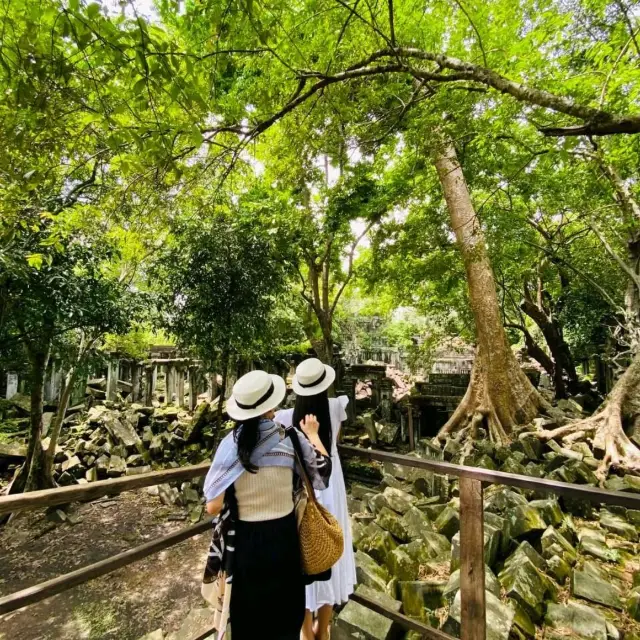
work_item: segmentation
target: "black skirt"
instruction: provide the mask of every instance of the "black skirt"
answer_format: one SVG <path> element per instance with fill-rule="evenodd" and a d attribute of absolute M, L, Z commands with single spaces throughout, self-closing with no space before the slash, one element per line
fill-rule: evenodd
<path fill-rule="evenodd" d="M 305 613 L 305 581 L 301 568 L 298 536 L 295 512 L 283 518 L 258 522 L 236 521 L 236 529 L 232 594 L 230 608 L 231 638 L 235 640 L 270 638 L 281 640 L 298 640 Z"/>

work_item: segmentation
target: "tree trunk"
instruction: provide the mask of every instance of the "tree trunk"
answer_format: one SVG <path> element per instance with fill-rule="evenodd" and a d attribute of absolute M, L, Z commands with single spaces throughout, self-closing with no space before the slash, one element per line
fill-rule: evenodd
<path fill-rule="evenodd" d="M 527 355 L 538 362 L 552 379 L 554 378 L 555 370 L 554 362 L 552 360 L 534 339 L 531 334 L 524 325 L 508 324 L 504 326 L 517 329 L 523 333 Z"/>
<path fill-rule="evenodd" d="M 470 383 L 462 402 L 438 435 L 442 437 L 454 430 L 470 426 L 470 434 L 473 438 L 482 424 L 495 442 L 507 442 L 515 424 L 529 422 L 545 403 L 518 364 L 512 352 L 503 326 L 494 277 L 486 248 L 484 235 L 473 206 L 464 176 L 451 140 L 445 140 L 434 154 L 434 161 L 448 208 L 451 222 L 464 262 L 471 306 L 476 328 L 477 351 Z"/>
<path fill-rule="evenodd" d="M 65 381 L 65 385 L 61 394 L 57 410 L 51 425 L 49 445 L 44 453 L 44 463 L 42 471 L 43 475 L 43 482 L 54 486 L 53 473 L 54 461 L 57 444 L 70 399 L 80 370 L 79 364 L 75 364 L 68 372 Z"/>
<path fill-rule="evenodd" d="M 23 464 L 11 485 L 9 492 L 11 494 L 40 489 L 52 488 L 53 484 L 46 483 L 42 471 L 44 463 L 44 453 L 41 442 L 42 428 L 43 401 L 46 370 L 49 358 L 49 347 L 44 351 L 30 352 L 31 383 L 30 404 L 30 426 L 26 458 Z"/>
<path fill-rule="evenodd" d="M 577 392 L 578 376 L 570 349 L 563 336 L 562 326 L 557 318 L 541 309 L 529 298 L 525 297 L 520 307 L 536 324 L 541 331 L 550 350 L 554 363 L 554 381 L 557 398 L 565 398 L 567 394 L 563 376 L 563 371 L 568 375 L 570 391 Z"/>

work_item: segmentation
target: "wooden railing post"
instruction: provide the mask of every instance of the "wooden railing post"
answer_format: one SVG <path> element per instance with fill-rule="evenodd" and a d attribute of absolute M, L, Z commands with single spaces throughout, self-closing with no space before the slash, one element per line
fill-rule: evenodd
<path fill-rule="evenodd" d="M 463 477 L 460 480 L 460 506 L 461 510 L 460 525 L 460 553 L 461 623 L 461 640 L 486 640 L 485 583 L 484 560 L 484 531 L 482 481 Z"/>

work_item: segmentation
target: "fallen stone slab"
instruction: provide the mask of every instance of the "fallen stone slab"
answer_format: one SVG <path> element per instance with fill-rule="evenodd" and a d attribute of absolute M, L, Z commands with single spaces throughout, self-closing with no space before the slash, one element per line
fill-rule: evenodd
<path fill-rule="evenodd" d="M 24 459 L 26 456 L 27 449 L 26 445 L 22 445 L 11 443 L 0 443 L 0 458 L 5 458 Z"/>
<path fill-rule="evenodd" d="M 593 608 L 578 602 L 569 600 L 567 604 L 561 604 L 549 603 L 545 617 L 545 638 L 548 628 L 558 631 L 563 635 L 592 640 L 607 640 L 607 629 L 605 619 L 600 612 Z"/>
<path fill-rule="evenodd" d="M 621 517 L 607 511 L 603 511 L 600 515 L 600 525 L 611 532 L 616 534 L 625 539 L 634 542 L 638 542 L 638 533 L 634 525 L 631 524 Z"/>
<path fill-rule="evenodd" d="M 621 600 L 619 591 L 611 583 L 600 578 L 589 572 L 574 570 L 571 579 L 571 593 L 575 596 L 589 600 L 595 603 L 621 610 L 624 608 Z"/>
<path fill-rule="evenodd" d="M 486 611 L 486 640 L 508 640 L 513 624 L 515 614 L 513 609 L 503 603 L 494 595 L 490 591 L 485 591 Z M 456 637 L 460 637 L 461 609 L 461 593 L 458 592 L 449 613 L 449 617 L 444 625 L 442 630 Z"/>
<path fill-rule="evenodd" d="M 355 554 L 356 574 L 358 583 L 363 584 L 371 588 L 384 593 L 391 578 L 387 570 L 378 564 L 375 560 L 365 553 L 357 550 Z"/>
<path fill-rule="evenodd" d="M 349 601 L 337 617 L 332 628 L 332 639 L 337 640 L 351 640 L 355 638 L 362 640 L 390 640 L 393 636 L 393 622 L 387 618 L 353 601 Z"/>
<path fill-rule="evenodd" d="M 408 493 L 399 489 L 387 487 L 382 494 L 386 500 L 387 506 L 398 513 L 403 514 L 405 513 L 413 506 L 417 499 L 415 497 Z"/>
<path fill-rule="evenodd" d="M 408 542 L 411 538 L 406 522 L 394 511 L 384 506 L 378 513 L 375 522 L 380 528 L 392 534 L 395 538 L 401 542 Z"/>

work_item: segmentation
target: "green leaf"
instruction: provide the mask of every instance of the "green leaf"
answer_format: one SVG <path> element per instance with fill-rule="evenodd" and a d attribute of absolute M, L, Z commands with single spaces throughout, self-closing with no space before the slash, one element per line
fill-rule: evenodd
<path fill-rule="evenodd" d="M 43 254 L 37 253 L 31 253 L 26 256 L 27 263 L 32 267 L 36 269 L 36 270 L 40 270 L 42 266 L 44 257 Z"/>

